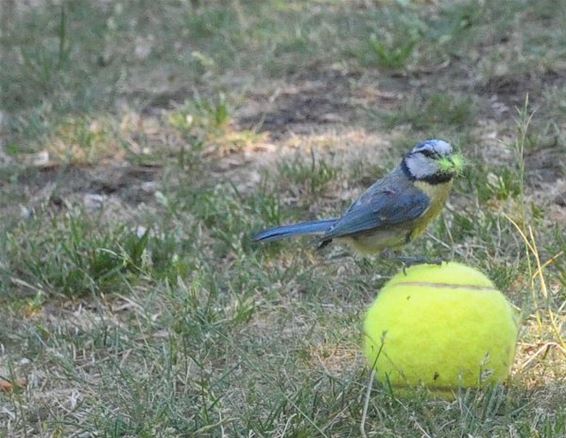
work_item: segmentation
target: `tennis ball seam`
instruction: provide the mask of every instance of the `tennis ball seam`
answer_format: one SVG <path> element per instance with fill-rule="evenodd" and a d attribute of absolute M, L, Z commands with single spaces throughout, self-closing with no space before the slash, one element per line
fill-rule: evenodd
<path fill-rule="evenodd" d="M 401 286 L 411 286 L 441 288 L 460 289 L 464 289 L 482 291 L 487 291 L 500 292 L 494 287 L 483 286 L 471 285 L 466 285 L 450 283 L 421 282 L 411 281 L 407 282 L 399 282 L 389 286 L 391 288 Z"/>

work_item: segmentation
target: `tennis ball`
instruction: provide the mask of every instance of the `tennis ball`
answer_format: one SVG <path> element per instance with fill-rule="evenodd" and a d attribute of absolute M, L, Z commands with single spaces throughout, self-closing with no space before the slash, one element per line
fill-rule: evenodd
<path fill-rule="evenodd" d="M 474 269 L 459 263 L 450 262 L 437 265 L 424 264 L 411 267 L 393 277 L 382 289 L 367 313 L 365 321 L 365 340 L 364 351 L 371 366 L 375 368 L 377 379 L 383 383 L 399 388 L 415 387 L 423 385 L 432 390 L 448 395 L 458 388 L 476 388 L 505 380 L 509 373 L 513 361 L 518 330 L 517 315 L 505 297 L 484 274 Z"/>

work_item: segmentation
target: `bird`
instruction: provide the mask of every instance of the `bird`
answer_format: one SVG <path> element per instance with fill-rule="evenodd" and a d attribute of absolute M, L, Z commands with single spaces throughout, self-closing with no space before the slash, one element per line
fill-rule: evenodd
<path fill-rule="evenodd" d="M 335 241 L 349 245 L 354 251 L 363 255 L 376 254 L 391 250 L 397 250 L 422 235 L 430 223 L 440 215 L 449 196 L 454 178 L 463 170 L 463 157 L 457 153 L 449 142 L 438 139 L 428 139 L 417 144 L 403 156 L 400 164 L 388 174 L 374 183 L 338 218 L 322 219 L 275 227 L 257 233 L 251 238 L 256 242 L 269 242 L 296 236 L 313 235 L 319 236 L 319 249 Z"/>

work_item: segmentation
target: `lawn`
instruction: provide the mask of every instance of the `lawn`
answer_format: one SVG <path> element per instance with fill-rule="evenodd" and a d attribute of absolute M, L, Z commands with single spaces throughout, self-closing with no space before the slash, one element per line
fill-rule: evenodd
<path fill-rule="evenodd" d="M 263 436 L 360 436 L 362 425 L 369 437 L 566 437 L 566 1 L 525 1 L 220 0 L 4 1 L 0 13 L 0 304 L 0 436 Z M 421 388 L 409 397 L 376 383 L 367 394 L 371 373 L 361 352 L 363 316 L 382 285 L 402 267 L 380 256 L 363 258 L 338 245 L 319 250 L 310 238 L 260 245 L 250 242 L 253 232 L 280 223 L 335 216 L 376 179 L 388 172 L 417 141 L 431 137 L 449 139 L 466 158 L 466 170 L 457 180 L 448 205 L 426 236 L 406 247 L 403 253 L 464 262 L 486 273 L 521 312 L 521 329 L 512 376 L 506 384 L 481 391 L 459 391 L 455 400 L 433 399 Z"/>

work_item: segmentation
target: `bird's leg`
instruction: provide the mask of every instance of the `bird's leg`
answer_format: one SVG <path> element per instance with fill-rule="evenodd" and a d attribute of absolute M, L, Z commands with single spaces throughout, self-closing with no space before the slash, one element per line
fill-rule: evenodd
<path fill-rule="evenodd" d="M 420 264 L 430 264 L 441 265 L 444 260 L 436 258 L 432 259 L 425 257 L 409 257 L 399 256 L 395 258 L 403 264 L 403 272 L 406 276 L 406 269 L 412 266 Z"/>
<path fill-rule="evenodd" d="M 327 239 L 319 241 L 316 249 L 319 250 L 323 249 L 324 248 L 329 245 L 332 241 L 332 239 Z"/>
<path fill-rule="evenodd" d="M 444 260 L 437 258 L 432 259 L 424 256 L 402 256 L 394 254 L 393 255 L 388 251 L 383 253 L 387 258 L 399 261 L 403 264 L 403 272 L 406 276 L 406 269 L 412 266 L 420 264 L 430 264 L 441 265 Z"/>

